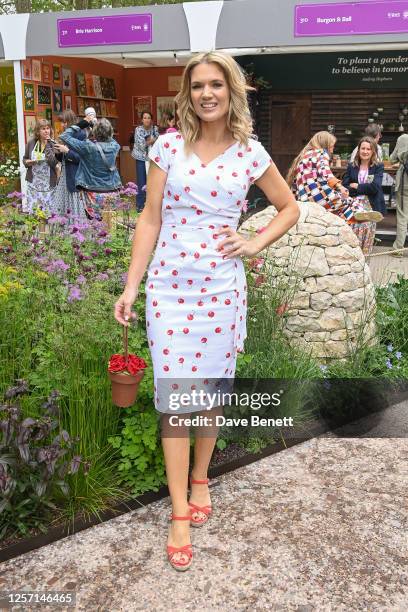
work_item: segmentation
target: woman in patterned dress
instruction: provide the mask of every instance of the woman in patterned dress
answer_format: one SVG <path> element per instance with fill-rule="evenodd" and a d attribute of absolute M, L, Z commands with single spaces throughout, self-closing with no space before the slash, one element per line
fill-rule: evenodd
<path fill-rule="evenodd" d="M 44 119 L 39 119 L 36 124 L 34 131 L 34 138 L 27 142 L 23 159 L 23 164 L 27 169 L 26 178 L 27 184 L 26 201 L 26 212 L 33 213 L 37 209 L 41 209 L 48 213 L 54 212 L 54 206 L 53 197 L 54 189 L 57 183 L 57 174 L 56 170 L 58 162 L 55 157 L 51 141 L 52 135 L 52 129 L 48 120 Z"/>
<path fill-rule="evenodd" d="M 347 189 L 342 185 L 341 180 L 334 176 L 330 168 L 330 156 L 333 152 L 336 141 L 336 137 L 324 130 L 315 134 L 292 163 L 287 175 L 287 183 L 292 189 L 298 201 L 305 202 L 311 201 L 320 204 L 327 210 L 343 219 L 351 228 L 359 240 L 360 246 L 364 249 L 372 233 L 372 222 L 382 221 L 383 215 L 378 211 L 366 210 L 362 202 L 355 198 L 351 198 Z"/>
<path fill-rule="evenodd" d="M 86 218 L 83 200 L 80 192 L 76 187 L 75 177 L 80 162 L 80 158 L 77 152 L 62 142 L 54 144 L 54 150 L 57 158 L 62 164 L 62 169 L 60 178 L 54 194 L 55 209 L 58 214 L 66 215 L 69 212 L 73 218 Z M 61 114 L 60 119 L 64 130 L 71 126 L 76 124 L 78 120 L 75 114 L 72 110 L 66 110 Z M 86 140 L 86 134 L 84 130 L 79 130 L 75 136 L 79 140 Z"/>
<path fill-rule="evenodd" d="M 161 135 L 150 151 L 151 165 L 148 177 L 146 206 L 137 223 L 126 289 L 115 305 L 115 318 L 123 325 L 128 325 L 132 307 L 152 252 L 156 248 L 146 283 L 146 308 L 147 328 L 154 369 L 156 409 L 162 414 L 162 440 L 173 513 L 168 539 L 168 559 L 173 568 L 182 571 L 191 565 L 192 555 L 189 526 L 203 526 L 211 512 L 207 470 L 216 440 L 215 416 L 222 413 L 222 405 L 216 404 L 210 411 L 208 404 L 196 405 L 192 399 L 171 417 L 173 406 L 164 402 L 170 396 L 160 392 L 167 387 L 179 391 L 183 387 L 193 390 L 211 387 L 210 380 L 234 377 L 237 352 L 242 350 L 246 332 L 246 287 L 242 256 L 252 257 L 277 240 L 298 221 L 299 209 L 288 187 L 262 145 L 252 138 L 252 124 L 247 103 L 247 86 L 239 65 L 229 56 L 219 52 L 197 54 L 187 63 L 177 100 L 180 132 Z M 256 183 L 278 210 L 278 214 L 261 234 L 249 240 L 237 233 L 237 225 L 247 192 L 251 183 Z M 195 414 L 204 410 L 210 427 L 197 427 L 191 478 L 191 497 L 187 499 L 190 443 L 188 425 L 179 414 Z"/>

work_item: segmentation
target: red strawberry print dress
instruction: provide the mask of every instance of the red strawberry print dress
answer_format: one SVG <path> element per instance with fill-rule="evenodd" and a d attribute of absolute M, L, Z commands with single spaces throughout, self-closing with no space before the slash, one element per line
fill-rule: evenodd
<path fill-rule="evenodd" d="M 268 168 L 271 162 L 270 156 L 258 141 L 249 139 L 247 148 L 237 142 L 205 165 L 195 153 L 185 154 L 183 137 L 178 132 L 159 136 L 148 155 L 167 175 L 162 205 L 162 224 L 154 256 L 149 267 L 146 285 L 146 315 L 148 340 L 153 362 L 155 389 L 155 403 L 157 411 L 169 413 L 173 411 L 165 397 L 168 390 L 183 392 L 187 389 L 205 389 L 216 381 L 234 378 L 237 352 L 242 351 L 246 332 L 246 281 L 244 267 L 240 257 L 224 259 L 224 253 L 215 250 L 225 235 L 217 236 L 220 228 L 228 226 L 235 230 L 251 183 L 258 179 Z M 177 409 L 177 413 L 195 412 L 206 408 L 191 406 Z M 166 393 L 161 393 L 160 387 L 166 387 Z"/>

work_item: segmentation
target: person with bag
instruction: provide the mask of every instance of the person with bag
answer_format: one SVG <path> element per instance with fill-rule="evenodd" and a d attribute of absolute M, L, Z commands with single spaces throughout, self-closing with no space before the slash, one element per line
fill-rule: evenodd
<path fill-rule="evenodd" d="M 90 218 L 101 218 L 101 210 L 112 207 L 122 185 L 121 179 L 116 166 L 116 159 L 121 147 L 113 137 L 113 129 L 111 123 L 105 118 L 97 120 L 90 116 L 86 116 L 83 120 L 69 127 L 61 134 L 60 139 L 79 155 L 79 164 L 75 179 L 76 188 L 80 190 L 84 203 L 85 214 Z M 77 135 L 80 129 L 93 128 L 91 134 L 92 140 L 78 140 Z"/>
<path fill-rule="evenodd" d="M 55 156 L 53 149 L 52 137 L 53 133 L 51 125 L 49 121 L 45 119 L 41 119 L 36 122 L 34 133 L 34 138 L 27 142 L 23 159 L 23 163 L 27 170 L 26 176 L 27 186 L 26 199 L 27 199 L 25 212 L 32 213 L 38 208 L 48 213 L 54 212 L 53 192 L 58 180 L 57 172 L 58 166 L 58 161 Z"/>
<path fill-rule="evenodd" d="M 391 162 L 398 165 L 395 181 L 396 204 L 397 226 L 396 239 L 393 244 L 392 250 L 399 250 L 395 253 L 389 254 L 396 257 L 402 257 L 407 234 L 408 220 L 408 134 L 403 134 L 397 140 L 395 148 L 390 157 Z"/>
<path fill-rule="evenodd" d="M 247 287 L 243 257 L 252 257 L 280 238 L 299 220 L 299 208 L 291 192 L 264 147 L 254 138 L 247 98 L 248 87 L 241 69 L 230 54 L 215 51 L 193 55 L 186 66 L 177 100 L 181 131 L 160 136 L 151 149 L 146 206 L 136 225 L 130 266 L 125 289 L 115 305 L 115 319 L 127 327 L 132 317 L 131 308 L 136 299 L 152 253 L 145 286 L 146 300 L 146 325 L 154 372 L 154 398 L 156 410 L 161 414 L 163 448 L 172 509 L 167 548 L 168 561 L 173 569 L 184 572 L 191 566 L 193 555 L 189 527 L 203 527 L 213 515 L 207 473 L 218 432 L 216 417 L 221 415 L 225 400 L 194 402 L 191 392 L 208 395 L 229 387 L 235 373 L 237 354 L 242 351 L 246 335 Z M 249 188 L 253 183 L 259 187 L 278 212 L 261 234 L 248 238 L 236 231 Z M 188 496 L 190 444 L 189 422 L 183 417 L 204 415 L 209 420 L 195 428 L 194 460 L 190 480 L 191 492 Z M 172 405 L 173 389 L 186 390 L 187 399 L 179 407 Z"/>
<path fill-rule="evenodd" d="M 141 212 L 144 208 L 146 197 L 146 185 L 149 160 L 148 154 L 150 149 L 160 134 L 157 127 L 153 124 L 152 115 L 149 111 L 144 111 L 141 116 L 142 120 L 142 124 L 136 127 L 134 135 L 134 146 L 131 155 L 136 161 L 136 179 L 138 191 L 136 198 L 137 211 Z"/>
<path fill-rule="evenodd" d="M 58 214 L 64 215 L 70 212 L 73 217 L 85 217 L 84 203 L 80 193 L 76 187 L 76 175 L 80 161 L 78 153 L 62 142 L 58 142 L 54 144 L 54 150 L 56 157 L 62 164 L 62 170 L 54 195 L 55 209 Z M 65 110 L 59 118 L 62 123 L 65 130 L 72 125 L 76 124 L 78 120 L 75 114 L 72 110 Z M 85 140 L 87 136 L 85 130 L 80 130 L 75 133 L 75 137 L 79 140 Z"/>

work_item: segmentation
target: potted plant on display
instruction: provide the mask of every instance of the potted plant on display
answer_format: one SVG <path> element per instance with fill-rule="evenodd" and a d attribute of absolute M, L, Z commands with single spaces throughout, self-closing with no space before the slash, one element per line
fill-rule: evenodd
<path fill-rule="evenodd" d="M 144 371 L 147 366 L 146 362 L 141 358 L 135 354 L 128 354 L 128 328 L 124 326 L 123 333 L 124 354 L 114 354 L 110 357 L 108 365 L 108 374 L 112 384 L 112 402 L 119 407 L 128 407 L 134 404 L 136 399 L 139 385 L 144 375 Z"/>

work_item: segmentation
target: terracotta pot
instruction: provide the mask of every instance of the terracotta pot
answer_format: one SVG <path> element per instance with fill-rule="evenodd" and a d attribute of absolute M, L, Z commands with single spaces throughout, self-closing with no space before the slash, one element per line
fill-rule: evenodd
<path fill-rule="evenodd" d="M 144 375 L 144 370 L 140 370 L 136 375 L 132 375 L 119 372 L 117 373 L 108 372 L 109 377 L 112 385 L 112 403 L 119 407 L 128 407 L 133 405 L 136 399 L 139 385 Z"/>

